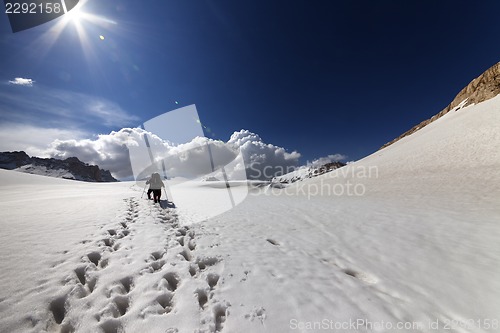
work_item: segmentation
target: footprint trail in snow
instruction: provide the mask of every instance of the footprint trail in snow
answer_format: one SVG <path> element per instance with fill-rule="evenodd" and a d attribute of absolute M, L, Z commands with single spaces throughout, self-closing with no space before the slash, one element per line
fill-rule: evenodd
<path fill-rule="evenodd" d="M 132 197 L 124 201 L 125 213 L 119 215 L 115 221 L 103 225 L 86 252 L 80 255 L 81 259 L 61 282 L 63 292 L 52 297 L 44 319 L 39 316 L 31 320 L 34 328 L 52 332 L 100 332 L 107 333 L 149 331 L 177 332 L 188 326 L 192 332 L 223 332 L 230 305 L 227 301 L 218 301 L 217 290 L 222 281 L 223 259 L 218 257 L 205 256 L 197 251 L 197 239 L 202 236 L 204 230 L 180 225 L 174 208 L 163 209 L 151 202 Z"/>

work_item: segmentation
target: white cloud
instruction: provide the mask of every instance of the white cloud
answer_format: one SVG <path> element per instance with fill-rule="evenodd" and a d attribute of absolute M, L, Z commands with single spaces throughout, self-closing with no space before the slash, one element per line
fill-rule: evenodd
<path fill-rule="evenodd" d="M 11 84 L 25 86 L 29 86 L 31 87 L 35 81 L 31 79 L 25 78 L 20 78 L 18 77 L 13 80 L 9 80 L 10 85 Z"/>
<path fill-rule="evenodd" d="M 53 157 L 63 159 L 71 157 L 76 157 L 85 162 L 91 164 L 96 164 L 101 168 L 112 172 L 114 176 L 120 179 L 131 178 L 132 172 L 127 146 L 134 138 L 130 135 L 137 129 L 123 129 L 117 132 L 114 131 L 109 134 L 98 135 L 96 139 L 88 139 L 54 140 L 45 151 L 45 154 Z M 138 128 L 137 131 L 143 131 Z"/>
<path fill-rule="evenodd" d="M 232 161 L 240 151 L 246 163 L 235 166 L 235 172 L 246 168 L 250 178 L 268 178 L 274 172 L 297 166 L 300 154 L 296 152 L 288 153 L 284 148 L 264 143 L 258 135 L 244 130 L 234 133 L 228 142 L 198 137 L 187 143 L 179 145 L 173 145 L 155 135 L 138 128 L 124 128 L 119 131 L 99 136 L 95 139 L 71 140 L 55 140 L 44 153 L 57 158 L 64 158 L 75 156 L 85 162 L 99 165 L 102 168 L 110 170 L 115 177 L 123 179 L 132 177 L 134 169 L 136 175 L 142 171 L 143 176 L 149 174 L 151 170 L 146 168 L 151 164 L 148 150 L 144 143 L 143 135 L 148 134 L 148 140 L 155 159 L 164 162 L 168 176 L 173 177 L 181 176 L 191 178 L 204 175 L 212 171 L 211 158 L 216 169 Z"/>
<path fill-rule="evenodd" d="M 227 144 L 231 146 L 241 149 L 247 168 L 248 177 L 252 179 L 270 179 L 277 175 L 288 173 L 297 167 L 301 154 L 295 151 L 288 153 L 284 148 L 270 144 L 266 144 L 258 135 L 247 130 L 241 130 L 238 132 L 234 132 Z"/>
<path fill-rule="evenodd" d="M 53 157 L 63 159 L 75 156 L 86 163 L 97 164 L 101 168 L 111 171 L 117 179 L 131 179 L 135 170 L 136 175 L 142 171 L 144 176 L 153 170 L 147 169 L 151 163 L 148 150 L 143 139 L 146 133 L 153 154 L 157 161 L 163 160 L 168 176 L 192 178 L 205 175 L 212 172 L 211 159 L 215 170 L 230 162 L 241 152 L 244 162 L 237 163 L 232 170 L 226 170 L 230 178 L 234 174 L 239 176 L 244 169 L 250 179 L 269 179 L 274 176 L 284 174 L 296 169 L 301 155 L 297 152 L 288 152 L 282 147 L 266 143 L 258 135 L 247 130 L 242 130 L 234 133 L 227 142 L 198 137 L 185 144 L 175 145 L 151 133 L 139 128 L 126 128 L 90 138 L 88 133 L 80 131 L 51 128 L 41 128 L 27 125 L 4 124 L 0 125 L 0 151 L 25 150 L 29 155 L 43 157 Z M 315 160 L 307 165 L 320 165 L 345 159 L 345 155 L 335 154 Z"/>

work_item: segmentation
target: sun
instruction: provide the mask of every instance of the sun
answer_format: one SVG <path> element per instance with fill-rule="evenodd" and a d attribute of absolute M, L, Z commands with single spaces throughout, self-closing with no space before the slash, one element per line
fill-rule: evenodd
<path fill-rule="evenodd" d="M 81 2 L 79 2 L 75 7 L 68 11 L 64 13 L 63 20 L 64 20 L 68 22 L 71 21 L 80 21 L 84 15 L 84 13 L 82 10 L 82 6 L 83 6 Z M 64 2 L 64 0 L 63 0 L 63 4 Z M 66 8 L 65 5 L 64 8 Z"/>
<path fill-rule="evenodd" d="M 75 32 L 75 37 L 80 43 L 82 50 L 86 57 L 92 58 L 92 41 L 96 38 L 103 40 L 105 33 L 111 29 L 116 29 L 117 22 L 102 16 L 93 14 L 89 12 L 85 11 L 85 5 L 88 0 L 80 0 L 74 7 L 67 11 L 65 2 L 62 0 L 62 6 L 64 13 L 51 28 L 44 33 L 32 43 L 32 49 L 36 49 L 40 56 L 45 56 L 52 47 L 59 39 L 63 31 L 72 30 Z"/>

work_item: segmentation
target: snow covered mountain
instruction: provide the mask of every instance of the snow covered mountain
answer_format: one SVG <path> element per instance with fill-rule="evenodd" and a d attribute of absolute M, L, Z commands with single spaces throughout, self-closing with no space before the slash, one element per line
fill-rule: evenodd
<path fill-rule="evenodd" d="M 255 187 L 241 204 L 223 214 L 204 220 L 199 206 L 207 203 L 210 181 L 194 183 L 171 199 L 176 205 L 163 201 L 161 207 L 143 198 L 143 184 L 123 182 L 102 184 L 84 183 L 0 170 L 0 266 L 0 332 L 101 332 L 105 333 L 262 332 L 415 332 L 486 333 L 499 331 L 500 289 L 500 95 L 447 113 L 415 132 L 363 159 L 332 171 L 282 188 Z"/>
<path fill-rule="evenodd" d="M 66 179 L 70 179 L 89 182 L 115 182 L 117 181 L 108 170 L 104 170 L 95 165 L 89 165 L 80 161 L 77 157 L 73 157 L 62 160 L 52 158 L 48 159 L 28 156 L 24 151 L 18 152 L 0 152 L 0 169 L 14 170 L 27 173 Z"/>
<path fill-rule="evenodd" d="M 297 169 L 284 175 L 275 177 L 271 181 L 271 186 L 277 186 L 285 184 L 289 184 L 309 178 L 316 177 L 332 171 L 341 167 L 345 166 L 345 164 L 341 162 L 332 162 L 317 166 L 313 165 L 309 166 L 304 166 Z"/>
<path fill-rule="evenodd" d="M 429 119 L 423 121 L 398 137 L 382 146 L 381 149 L 386 147 L 399 140 L 415 132 L 448 113 L 448 112 L 457 110 L 468 105 L 476 104 L 492 98 L 500 94 L 500 62 L 491 67 L 479 76 L 469 83 L 466 87 L 461 90 L 450 104 L 440 112 Z"/>

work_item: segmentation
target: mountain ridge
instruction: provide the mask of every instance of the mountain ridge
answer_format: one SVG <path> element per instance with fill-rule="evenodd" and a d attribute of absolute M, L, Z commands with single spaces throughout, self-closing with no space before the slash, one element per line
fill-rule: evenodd
<path fill-rule="evenodd" d="M 421 122 L 391 141 L 383 145 L 380 149 L 382 149 L 419 130 L 434 121 L 440 118 L 449 112 L 455 110 L 455 111 L 471 104 L 477 104 L 494 97 L 500 94 L 500 62 L 499 62 L 489 68 L 479 76 L 473 80 L 457 94 L 450 104 L 441 111 L 432 117 Z"/>
<path fill-rule="evenodd" d="M 83 181 L 88 182 L 119 182 L 111 174 L 109 170 L 100 169 L 97 165 L 90 165 L 81 161 L 76 157 L 70 157 L 63 160 L 52 158 L 47 158 L 31 157 L 23 151 L 16 151 L 12 152 L 0 152 L 0 169 L 13 170 L 31 174 L 35 174 L 59 178 Z"/>

